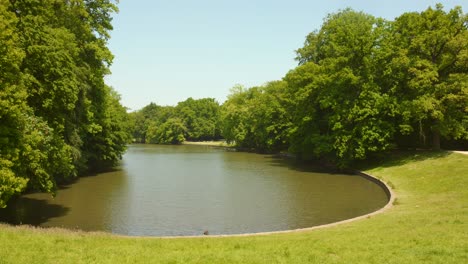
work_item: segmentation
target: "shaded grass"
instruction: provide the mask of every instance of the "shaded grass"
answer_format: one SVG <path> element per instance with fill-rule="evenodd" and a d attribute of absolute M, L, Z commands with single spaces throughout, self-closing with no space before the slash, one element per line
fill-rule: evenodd
<path fill-rule="evenodd" d="M 212 238 L 205 237 L 168 239 L 158 238 L 138 238 L 120 237 L 102 233 L 75 232 L 59 229 L 43 229 L 0 225 L 0 263 L 465 263 L 468 259 L 468 156 L 445 152 L 402 152 L 389 154 L 386 160 L 376 160 L 365 166 L 365 171 L 386 181 L 391 182 L 398 199 L 394 207 L 382 214 L 366 219 L 333 227 L 306 232 L 246 237 Z"/>

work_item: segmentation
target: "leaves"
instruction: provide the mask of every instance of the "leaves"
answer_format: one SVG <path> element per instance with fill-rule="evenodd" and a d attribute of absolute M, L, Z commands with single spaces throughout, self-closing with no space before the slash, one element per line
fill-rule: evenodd
<path fill-rule="evenodd" d="M 442 5 L 438 4 L 435 9 L 430 8 L 420 13 L 407 13 L 397 18 L 391 27 L 392 37 L 388 42 L 391 48 L 389 52 L 394 59 L 390 62 L 390 66 L 400 78 L 391 80 L 390 84 L 395 88 L 395 97 L 401 107 L 403 134 L 417 130 L 423 140 L 428 135 L 434 136 L 434 148 L 439 148 L 439 135 L 446 138 L 465 138 L 468 131 L 465 122 L 467 113 L 465 109 L 467 100 L 465 91 L 466 83 L 456 81 L 457 85 L 453 86 L 454 81 L 468 78 L 468 65 L 466 57 L 468 50 L 468 16 L 462 13 L 461 8 L 457 7 L 448 12 L 444 11 Z M 403 64 L 397 63 L 404 60 Z M 414 129 L 408 129 L 409 125 Z"/>
<path fill-rule="evenodd" d="M 221 114 L 223 133 L 224 138 L 229 142 L 234 142 L 238 147 L 258 150 L 264 152 L 277 151 L 287 149 L 289 129 L 291 125 L 291 117 L 286 108 L 288 99 L 286 97 L 286 83 L 281 81 L 271 82 L 262 87 L 253 87 L 248 90 L 238 85 L 232 89 L 227 101 L 223 104 Z"/>
<path fill-rule="evenodd" d="M 437 148 L 440 143 L 439 135 L 447 139 L 467 139 L 468 102 L 467 91 L 468 51 L 467 16 L 457 7 L 445 13 L 441 4 L 420 13 L 406 13 L 391 22 L 348 9 L 327 16 L 321 28 L 309 34 L 303 47 L 297 50 L 298 67 L 290 71 L 283 79 L 285 90 L 270 90 L 268 86 L 247 89 L 235 87 L 222 108 L 223 136 L 241 147 L 251 148 L 261 151 L 274 149 L 275 142 L 286 142 L 279 149 L 287 148 L 301 159 L 320 159 L 330 161 L 342 167 L 351 166 L 356 160 L 360 160 L 399 145 L 405 147 L 427 145 L 427 137 L 434 136 L 433 146 Z"/>
<path fill-rule="evenodd" d="M 138 111 L 131 113 L 134 122 L 133 135 L 135 141 L 144 143 L 179 144 L 186 140 L 200 141 L 203 140 L 215 140 L 220 138 L 220 108 L 219 103 L 212 98 L 206 98 L 198 99 L 188 98 L 187 100 L 178 103 L 176 107 L 166 106 L 159 106 L 153 103 L 150 104 Z"/>
<path fill-rule="evenodd" d="M 125 145 L 129 140 L 126 109 L 121 106 L 118 95 L 104 84 L 104 77 L 112 60 L 112 55 L 106 46 L 111 26 L 111 14 L 118 10 L 111 0 L 94 1 L 76 0 L 71 1 L 39 0 L 12 1 L 0 0 L 0 191 L 0 206 L 5 206 L 8 199 L 28 189 L 55 193 L 57 183 L 65 182 L 90 169 L 101 169 L 115 164 L 125 150 Z"/>

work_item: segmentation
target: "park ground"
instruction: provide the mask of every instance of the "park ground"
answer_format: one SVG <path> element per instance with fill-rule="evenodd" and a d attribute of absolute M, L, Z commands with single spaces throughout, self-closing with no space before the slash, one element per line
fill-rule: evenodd
<path fill-rule="evenodd" d="M 380 263 L 468 263 L 468 155 L 444 151 L 412 151 L 390 153 L 383 159 L 370 162 L 358 168 L 377 177 L 391 186 L 396 196 L 393 207 L 380 214 L 356 221 L 316 230 L 269 235 L 237 237 L 159 238 L 124 237 L 103 233 L 90 233 L 53 228 L 47 229 L 19 226 L 0 225 L 0 264 L 7 263 Z"/>

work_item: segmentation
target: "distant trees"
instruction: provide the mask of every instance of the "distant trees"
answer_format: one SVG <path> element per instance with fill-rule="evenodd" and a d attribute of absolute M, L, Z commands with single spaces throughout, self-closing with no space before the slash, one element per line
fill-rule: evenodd
<path fill-rule="evenodd" d="M 347 9 L 328 15 L 320 29 L 309 34 L 303 47 L 297 50 L 298 67 L 288 72 L 282 80 L 270 82 L 262 86 L 248 88 L 238 85 L 232 88 L 226 102 L 221 107 L 212 99 L 188 99 L 171 108 L 150 105 L 133 114 L 136 123 L 134 137 L 140 141 L 156 143 L 179 143 L 186 139 L 193 140 L 202 140 L 222 137 L 240 148 L 265 152 L 288 151 L 303 159 L 322 159 L 344 167 L 391 148 L 402 147 L 431 147 L 439 150 L 441 142 L 457 140 L 466 145 L 468 137 L 468 16 L 458 7 L 445 13 L 441 4 L 420 13 L 405 13 L 391 22 L 360 12 Z"/>
<path fill-rule="evenodd" d="M 159 106 L 151 102 L 150 104 L 142 108 L 141 110 L 133 112 L 129 114 L 132 126 L 131 129 L 134 142 L 143 143 L 147 142 L 146 137 L 147 139 L 147 133 L 150 122 L 156 122 L 156 120 L 166 122 L 164 121 L 168 118 L 164 118 L 164 113 L 167 112 L 170 114 L 172 107 L 165 107 Z"/>
<path fill-rule="evenodd" d="M 276 81 L 269 83 L 262 87 L 255 87 L 248 89 L 238 85 L 232 88 L 227 101 L 223 104 L 221 112 L 222 134 L 227 141 L 234 143 L 239 147 L 249 149 L 253 149 L 264 152 L 278 151 L 287 148 L 289 139 L 288 134 L 288 130 L 292 124 L 290 112 L 286 109 L 288 101 L 288 96 L 285 91 L 287 87 L 285 81 Z"/>
<path fill-rule="evenodd" d="M 211 98 L 196 99 L 188 98 L 187 100 L 178 103 L 176 107 L 168 106 L 161 106 L 151 103 L 140 110 L 129 114 L 134 123 L 133 132 L 134 141 L 142 143 L 179 144 L 186 140 L 198 141 L 205 140 L 214 140 L 220 138 L 220 104 Z"/>
<path fill-rule="evenodd" d="M 446 12 L 440 4 L 419 13 L 405 13 L 391 22 L 360 12 L 347 9 L 328 15 L 320 29 L 309 34 L 303 47 L 297 49 L 298 66 L 286 74 L 282 80 L 270 82 L 262 86 L 247 88 L 240 85 L 233 87 L 227 100 L 221 107 L 211 99 L 194 100 L 190 98 L 174 107 L 162 107 L 152 104 L 133 114 L 135 122 L 134 139 L 144 142 L 174 144 L 186 140 L 202 140 L 222 137 L 240 148 L 264 152 L 290 151 L 302 159 L 319 159 L 334 163 L 341 167 L 351 166 L 356 160 L 362 160 L 391 148 L 404 147 L 431 147 L 437 150 L 444 141 L 467 143 L 468 136 L 468 16 L 458 7 Z"/>
<path fill-rule="evenodd" d="M 112 28 L 110 15 L 118 9 L 111 0 L 95 1 L 79 0 L 73 1 L 37 0 L 14 1 L 0 0 L 0 207 L 4 207 L 9 198 L 27 189 L 54 192 L 58 183 L 66 181 L 90 170 L 99 170 L 112 166 L 119 160 L 129 139 L 126 110 L 120 104 L 118 95 L 104 83 L 104 76 L 109 73 L 109 67 L 113 57 L 106 45 Z"/>
<path fill-rule="evenodd" d="M 187 100 L 178 103 L 174 110 L 175 115 L 182 121 L 187 130 L 186 137 L 189 140 L 195 141 L 206 140 L 211 140 L 220 138 L 220 127 L 219 123 L 220 113 L 220 105 L 212 98 L 208 98 L 196 99 L 188 98 Z"/>

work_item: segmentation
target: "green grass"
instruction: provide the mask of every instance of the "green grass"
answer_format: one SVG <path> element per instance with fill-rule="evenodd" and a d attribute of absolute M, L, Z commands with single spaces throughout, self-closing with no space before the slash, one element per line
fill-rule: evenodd
<path fill-rule="evenodd" d="M 368 165 L 365 171 L 391 183 L 397 198 L 395 206 L 381 214 L 365 219 L 328 228 L 302 232 L 261 236 L 210 238 L 179 238 L 175 239 L 118 237 L 109 234 L 77 232 L 55 229 L 41 229 L 0 225 L 0 263 L 380 263 L 468 263 L 468 155 L 443 152 L 413 152 L 390 155 L 385 162 L 376 162 L 373 166 Z"/>

